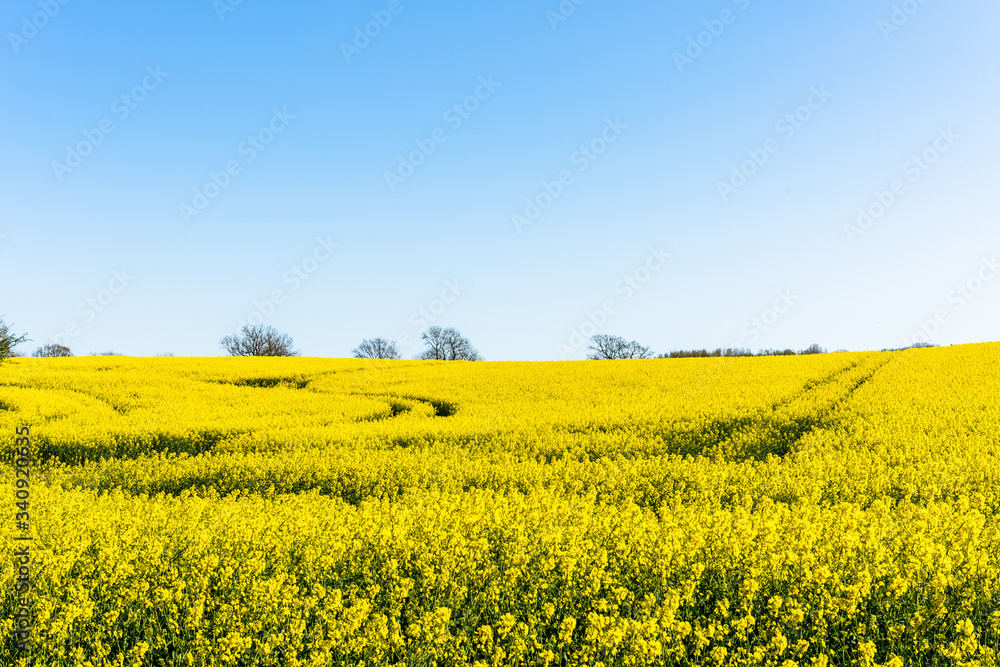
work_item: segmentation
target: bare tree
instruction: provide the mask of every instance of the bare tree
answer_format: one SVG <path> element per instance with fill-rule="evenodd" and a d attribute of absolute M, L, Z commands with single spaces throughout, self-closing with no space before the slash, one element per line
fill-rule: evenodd
<path fill-rule="evenodd" d="M 55 343 L 50 343 L 36 349 L 32 355 L 34 357 L 72 357 L 73 355 L 69 347 Z"/>
<path fill-rule="evenodd" d="M 649 347 L 643 346 L 635 341 L 626 341 L 623 337 L 602 334 L 598 334 L 591 337 L 590 353 L 588 359 L 594 360 L 617 359 L 647 359 L 652 357 L 652 353 Z"/>
<path fill-rule="evenodd" d="M 827 350 L 819 345 L 814 343 L 808 348 L 799 352 L 800 355 L 821 354 L 827 353 Z"/>
<path fill-rule="evenodd" d="M 299 352 L 293 350 L 293 339 L 287 334 L 279 333 L 274 327 L 258 325 L 243 325 L 238 335 L 231 335 L 223 337 L 220 342 L 220 346 L 232 356 L 261 356 L 265 357 L 288 356 L 298 356 Z"/>
<path fill-rule="evenodd" d="M 360 359 L 400 359 L 401 355 L 395 342 L 378 337 L 373 339 L 364 339 L 360 345 L 352 351 L 354 357 Z"/>
<path fill-rule="evenodd" d="M 462 336 L 459 331 L 453 328 L 443 328 L 439 326 L 432 326 L 420 336 L 427 346 L 426 350 L 418 355 L 416 359 L 431 360 L 440 360 L 453 361 L 457 360 L 478 361 L 483 360 L 479 353 L 472 345 L 469 340 Z"/>
<path fill-rule="evenodd" d="M 0 363 L 11 356 L 21 356 L 12 350 L 19 344 L 29 340 L 25 333 L 19 336 L 12 333 L 9 326 L 3 320 L 0 316 Z"/>

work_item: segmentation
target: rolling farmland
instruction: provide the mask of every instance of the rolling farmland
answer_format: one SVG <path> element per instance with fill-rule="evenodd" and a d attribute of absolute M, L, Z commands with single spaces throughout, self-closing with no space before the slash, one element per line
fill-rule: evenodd
<path fill-rule="evenodd" d="M 864 665 L 996 664 L 1000 633 L 1000 343 L 941 348 L 785 357 L 569 362 L 436 362 L 290 358 L 125 358 L 14 359 L 0 368 L 0 429 L 9 443 L 4 463 L 8 489 L 15 488 L 15 428 L 30 428 L 30 546 L 34 649 L 19 653 L 13 635 L 18 571 L 14 557 L 4 559 L 1 664 L 62 665 Z M 0 524 L 8 545 L 21 533 L 12 515 Z"/>

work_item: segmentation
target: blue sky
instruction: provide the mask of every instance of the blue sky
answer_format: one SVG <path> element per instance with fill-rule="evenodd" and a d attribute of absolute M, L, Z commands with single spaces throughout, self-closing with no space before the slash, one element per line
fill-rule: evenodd
<path fill-rule="evenodd" d="M 767 3 L 751 0 L 686 3 L 535 1 L 508 3 L 182 1 L 149 3 L 12 0 L 0 12 L 0 127 L 0 315 L 33 339 L 24 352 L 51 341 L 67 342 L 76 354 L 113 350 L 127 354 L 218 355 L 220 339 L 247 321 L 262 321 L 290 334 L 306 356 L 346 356 L 366 336 L 399 339 L 406 357 L 420 352 L 419 333 L 431 323 L 460 328 L 489 360 L 584 358 L 586 336 L 597 331 L 638 340 L 657 351 L 718 346 L 878 349 L 920 340 L 947 344 L 998 340 L 1000 293 L 997 180 L 1000 43 L 994 38 L 1000 7 L 986 2 Z"/>

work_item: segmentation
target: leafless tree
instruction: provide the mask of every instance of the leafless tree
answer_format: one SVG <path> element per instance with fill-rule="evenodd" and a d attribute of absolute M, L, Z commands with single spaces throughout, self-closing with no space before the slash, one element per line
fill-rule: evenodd
<path fill-rule="evenodd" d="M 623 337 L 602 334 L 598 334 L 591 337 L 590 353 L 588 359 L 596 360 L 615 359 L 647 359 L 652 357 L 651 349 L 634 341 L 626 341 Z"/>
<path fill-rule="evenodd" d="M 366 339 L 356 348 L 352 352 L 354 357 L 360 359 L 400 359 L 401 355 L 395 342 L 378 337 L 373 339 Z"/>
<path fill-rule="evenodd" d="M 299 352 L 293 350 L 293 339 L 287 334 L 279 333 L 274 327 L 258 325 L 243 325 L 238 335 L 231 335 L 223 337 L 220 342 L 220 346 L 232 356 L 261 356 L 265 357 L 288 356 L 298 356 Z"/>
<path fill-rule="evenodd" d="M 18 353 L 14 352 L 12 348 L 21 343 L 29 340 L 25 333 L 19 336 L 12 333 L 9 326 L 3 320 L 0 316 L 0 362 L 9 357 L 16 356 L 20 356 Z"/>
<path fill-rule="evenodd" d="M 55 343 L 50 343 L 36 349 L 32 356 L 35 357 L 72 357 L 73 355 L 69 347 Z"/>
<path fill-rule="evenodd" d="M 459 331 L 453 328 L 443 328 L 439 326 L 432 326 L 420 336 L 428 348 L 415 358 L 426 360 L 441 360 L 452 361 L 456 360 L 479 361 L 483 360 L 479 353 L 472 345 L 469 340 L 462 336 Z"/>

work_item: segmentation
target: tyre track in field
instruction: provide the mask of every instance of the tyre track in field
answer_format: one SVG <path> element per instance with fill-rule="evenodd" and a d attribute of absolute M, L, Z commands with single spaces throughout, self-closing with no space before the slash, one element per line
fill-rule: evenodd
<path fill-rule="evenodd" d="M 815 431 L 836 426 L 832 414 L 850 398 L 857 390 L 868 382 L 892 359 L 890 355 L 852 363 L 822 378 L 805 383 L 802 391 L 778 401 L 771 408 L 770 413 L 728 424 L 716 424 L 712 427 L 729 433 L 728 437 L 705 449 L 702 454 L 729 460 L 751 459 L 763 460 L 770 456 L 782 457 L 793 451 L 805 436 Z M 834 391 L 831 396 L 814 398 L 851 375 L 855 376 L 838 391 Z M 820 407 L 815 409 L 817 401 Z"/>

